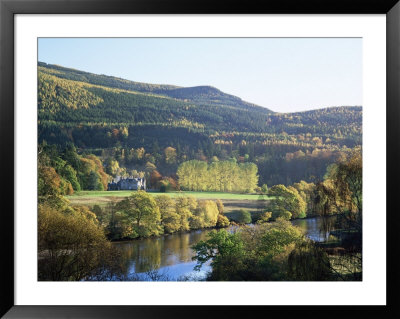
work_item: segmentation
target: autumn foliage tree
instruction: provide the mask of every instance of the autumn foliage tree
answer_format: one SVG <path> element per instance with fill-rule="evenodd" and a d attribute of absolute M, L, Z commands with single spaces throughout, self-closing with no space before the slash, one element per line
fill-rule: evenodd
<path fill-rule="evenodd" d="M 111 274 L 103 269 L 114 269 L 118 254 L 111 246 L 107 240 L 103 230 L 99 224 L 95 214 L 85 207 L 78 207 L 74 208 L 66 206 L 59 208 L 53 206 L 48 203 L 43 203 L 38 206 L 38 280 L 63 281 L 88 279 L 95 277 L 99 280 L 104 280 Z"/>
<path fill-rule="evenodd" d="M 215 202 L 210 200 L 203 200 L 205 201 L 200 201 L 197 207 L 192 214 L 190 221 L 190 227 L 193 229 L 197 229 L 211 227 L 215 226 L 217 223 L 219 213 L 218 208 Z"/>
<path fill-rule="evenodd" d="M 171 197 L 167 195 L 162 195 L 154 197 L 159 208 L 161 216 L 161 224 L 164 229 L 164 233 L 173 233 L 177 231 L 181 228 L 181 217 L 176 211 L 175 205 L 175 201 Z"/>
<path fill-rule="evenodd" d="M 143 237 L 147 237 L 153 235 L 160 235 L 162 232 L 160 211 L 155 199 L 149 194 L 144 191 L 133 192 L 129 197 L 121 201 L 117 205 L 117 209 L 121 216 L 122 221 L 129 226 L 130 232 L 125 236 L 130 238 Z"/>
<path fill-rule="evenodd" d="M 182 189 L 194 191 L 210 191 L 233 192 L 238 192 L 249 193 L 254 192 L 258 182 L 257 167 L 254 163 L 242 163 L 238 164 L 233 160 L 212 162 L 209 166 L 206 162 L 197 160 L 192 160 L 183 163 L 178 167 L 177 174 L 179 178 L 179 184 Z"/>
<path fill-rule="evenodd" d="M 285 217 L 286 219 L 294 218 L 304 218 L 306 215 L 306 209 L 307 205 L 296 189 L 290 185 L 288 188 L 283 185 L 275 185 L 269 189 L 269 196 L 274 196 L 274 198 L 271 202 L 269 208 L 272 212 L 272 218 Z M 289 218 L 288 217 L 288 213 L 290 213 Z"/>

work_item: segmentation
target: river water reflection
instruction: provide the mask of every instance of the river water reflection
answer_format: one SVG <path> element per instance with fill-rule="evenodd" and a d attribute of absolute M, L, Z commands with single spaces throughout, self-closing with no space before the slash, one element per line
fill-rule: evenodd
<path fill-rule="evenodd" d="M 161 280 L 180 280 L 186 278 L 193 280 L 200 280 L 206 277 L 206 273 L 212 269 L 209 264 L 203 265 L 201 271 L 194 271 L 194 267 L 197 262 L 191 260 L 195 253 L 190 247 L 201 240 L 206 240 L 208 234 L 211 230 L 208 229 L 204 230 L 199 230 L 186 233 L 169 235 L 156 238 L 151 238 L 126 242 L 119 242 L 113 243 L 123 254 L 124 269 L 125 275 L 129 276 L 134 275 L 141 280 L 151 280 L 149 274 L 156 272 L 161 276 Z M 328 219 L 328 225 L 320 218 L 309 218 L 307 219 L 295 220 L 291 222 L 305 231 L 306 236 L 315 241 L 324 241 L 328 236 L 334 222 L 333 218 Z M 320 230 L 325 229 L 325 231 Z"/>
<path fill-rule="evenodd" d="M 124 267 L 126 275 L 139 274 L 139 278 L 144 279 L 148 278 L 148 273 L 156 269 L 164 279 L 173 280 L 178 280 L 188 276 L 192 280 L 204 278 L 207 272 L 211 270 L 209 264 L 203 266 L 201 271 L 194 271 L 194 267 L 197 263 L 191 260 L 195 253 L 190 247 L 201 240 L 205 240 L 208 234 L 211 230 L 205 230 L 199 230 L 186 233 L 169 235 L 156 238 L 151 238 L 126 242 L 113 243 L 122 252 L 124 260 Z"/>
<path fill-rule="evenodd" d="M 334 226 L 336 221 L 336 215 L 331 217 L 325 218 L 317 217 L 305 219 L 301 219 L 293 220 L 292 224 L 302 229 L 307 237 L 314 241 L 321 242 L 325 241 L 328 239 L 330 232 L 334 230 Z"/>

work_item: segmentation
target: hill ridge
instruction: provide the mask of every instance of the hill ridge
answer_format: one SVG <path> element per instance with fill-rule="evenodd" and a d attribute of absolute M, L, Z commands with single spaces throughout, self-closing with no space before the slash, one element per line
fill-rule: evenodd
<path fill-rule="evenodd" d="M 65 79 L 83 82 L 115 88 L 147 93 L 153 93 L 167 96 L 183 100 L 191 100 L 195 102 L 203 104 L 224 105 L 229 105 L 234 104 L 245 109 L 254 107 L 263 109 L 267 112 L 274 113 L 270 109 L 248 102 L 244 101 L 239 97 L 226 93 L 215 87 L 210 85 L 202 85 L 186 87 L 166 84 L 157 84 L 133 81 L 113 76 L 101 74 L 97 74 L 54 64 L 49 64 L 38 61 L 38 67 L 44 72 Z M 213 99 L 204 100 L 208 97 L 207 93 L 212 95 Z"/>

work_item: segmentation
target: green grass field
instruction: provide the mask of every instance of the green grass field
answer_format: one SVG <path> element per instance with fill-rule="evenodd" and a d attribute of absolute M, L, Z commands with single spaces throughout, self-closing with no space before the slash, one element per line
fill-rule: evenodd
<path fill-rule="evenodd" d="M 180 192 L 170 192 L 166 193 L 156 192 L 147 192 L 154 196 L 163 195 L 167 195 L 172 197 L 185 196 L 192 196 L 199 199 L 226 199 L 249 200 L 259 200 L 259 194 L 238 194 L 218 192 L 198 192 L 182 191 Z M 77 199 L 102 197 L 126 197 L 132 194 L 132 191 L 125 190 L 123 191 L 82 191 L 66 197 L 71 200 Z"/>
<path fill-rule="evenodd" d="M 172 192 L 168 193 L 152 192 L 148 193 L 154 196 L 165 195 L 173 197 L 173 198 L 181 196 L 192 196 L 198 199 L 209 199 L 214 200 L 219 199 L 223 201 L 226 213 L 234 212 L 241 209 L 246 209 L 250 211 L 256 210 L 261 196 L 257 194 L 237 194 L 217 192 Z M 120 200 L 132 194 L 132 191 L 82 191 L 66 197 L 73 205 L 82 205 L 91 206 L 96 205 L 104 206 L 109 202 L 113 200 Z M 264 201 L 270 200 L 271 198 L 264 196 Z"/>

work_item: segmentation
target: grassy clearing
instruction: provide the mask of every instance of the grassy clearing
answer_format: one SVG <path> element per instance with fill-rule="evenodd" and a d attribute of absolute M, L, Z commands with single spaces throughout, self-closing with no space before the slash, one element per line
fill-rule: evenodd
<path fill-rule="evenodd" d="M 167 195 L 172 197 L 185 196 L 192 196 L 199 199 L 227 199 L 238 200 L 259 200 L 259 194 L 238 194 L 218 192 L 171 192 L 167 193 L 153 192 L 148 193 L 154 196 L 163 195 Z M 69 196 L 66 196 L 68 199 L 73 201 L 77 198 L 116 197 L 126 197 L 133 193 L 130 191 L 81 191 Z M 268 200 L 270 198 L 264 197 Z"/>
<path fill-rule="evenodd" d="M 84 191 L 76 192 L 72 195 L 66 196 L 65 197 L 69 199 L 72 199 L 76 197 L 83 197 L 87 198 L 98 197 L 125 197 L 129 196 L 132 192 L 127 190 L 125 191 Z"/>
<path fill-rule="evenodd" d="M 254 213 L 259 211 L 263 208 L 267 208 L 269 201 L 267 200 L 260 200 L 256 199 L 258 200 L 222 200 L 224 205 L 224 213 L 229 219 L 233 219 L 233 220 L 237 219 L 237 215 L 239 211 L 241 209 L 249 211 L 250 213 Z"/>
<path fill-rule="evenodd" d="M 167 195 L 175 198 L 181 196 L 192 196 L 198 199 L 209 199 L 214 200 L 219 199 L 223 201 L 225 207 L 225 211 L 227 214 L 233 213 L 241 209 L 245 209 L 251 212 L 256 211 L 260 203 L 260 196 L 257 194 L 237 194 L 217 192 L 172 192 L 168 193 L 152 192 L 148 193 L 154 196 L 163 195 Z M 104 207 L 109 201 L 116 200 L 118 201 L 132 194 L 132 191 L 82 191 L 66 197 L 73 205 L 81 205 L 92 206 L 96 204 Z M 267 203 L 271 198 L 264 196 L 263 198 L 264 202 L 262 203 Z"/>

